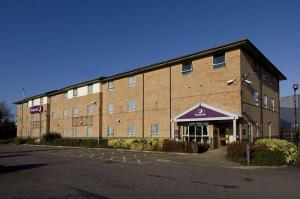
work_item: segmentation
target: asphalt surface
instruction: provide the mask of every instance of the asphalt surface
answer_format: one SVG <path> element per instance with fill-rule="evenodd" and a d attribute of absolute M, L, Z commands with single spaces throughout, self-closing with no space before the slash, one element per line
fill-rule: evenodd
<path fill-rule="evenodd" d="M 105 149 L 91 149 L 17 145 L 0 145 L 0 198 L 93 198 L 97 199 L 108 198 L 232 198 L 300 198 L 300 170 L 296 168 L 260 168 L 244 167 L 226 160 L 223 151 L 212 151 L 202 154 L 176 154 L 153 152 L 139 152 Z"/>

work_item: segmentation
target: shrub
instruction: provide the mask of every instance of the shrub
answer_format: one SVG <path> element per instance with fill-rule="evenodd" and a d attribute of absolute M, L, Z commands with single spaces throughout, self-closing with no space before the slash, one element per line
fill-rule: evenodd
<path fill-rule="evenodd" d="M 163 151 L 170 152 L 177 152 L 194 153 L 200 153 L 204 152 L 208 150 L 209 146 L 208 144 L 198 143 L 189 141 L 183 142 L 185 141 L 178 141 L 170 140 L 166 140 L 163 142 L 162 149 Z"/>
<path fill-rule="evenodd" d="M 234 161 L 244 164 L 246 163 L 246 143 L 240 142 L 235 142 L 227 145 L 227 158 L 228 158 Z"/>
<path fill-rule="evenodd" d="M 198 146 L 198 153 L 202 153 L 208 151 L 208 150 L 210 146 L 209 144 L 205 143 L 199 143 Z"/>
<path fill-rule="evenodd" d="M 253 157 L 254 163 L 260 165 L 289 165 L 294 164 L 297 158 L 297 149 L 295 145 L 285 140 L 273 139 L 261 139 L 257 141 L 256 140 L 255 145 Z"/>
<path fill-rule="evenodd" d="M 57 132 L 46 132 L 46 133 L 42 135 L 42 139 L 46 141 L 46 142 L 50 142 L 55 139 L 60 138 L 61 138 L 61 134 Z"/>

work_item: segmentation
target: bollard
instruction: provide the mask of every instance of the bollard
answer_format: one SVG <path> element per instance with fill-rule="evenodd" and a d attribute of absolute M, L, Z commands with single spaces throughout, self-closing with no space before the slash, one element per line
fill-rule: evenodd
<path fill-rule="evenodd" d="M 247 164 L 248 165 L 250 165 L 250 147 L 249 143 L 247 143 L 246 148 Z"/>

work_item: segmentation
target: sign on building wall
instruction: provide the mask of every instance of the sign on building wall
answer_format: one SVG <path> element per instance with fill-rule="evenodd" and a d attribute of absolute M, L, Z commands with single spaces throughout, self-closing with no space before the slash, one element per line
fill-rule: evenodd
<path fill-rule="evenodd" d="M 30 108 L 30 113 L 32 114 L 36 113 L 40 113 L 43 112 L 43 106 L 39 106 L 41 105 L 37 106 L 34 106 Z"/>

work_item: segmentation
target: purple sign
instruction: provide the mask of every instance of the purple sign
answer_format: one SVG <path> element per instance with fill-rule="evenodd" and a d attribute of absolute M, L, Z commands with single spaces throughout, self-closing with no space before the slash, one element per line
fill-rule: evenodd
<path fill-rule="evenodd" d="M 34 106 L 30 108 L 30 113 L 32 114 L 37 113 L 41 113 L 43 110 L 43 106 Z"/>
<path fill-rule="evenodd" d="M 205 118 L 222 117 L 227 117 L 229 116 L 222 113 L 216 111 L 202 106 L 200 105 L 187 113 L 178 118 L 179 119 L 188 119 Z"/>

